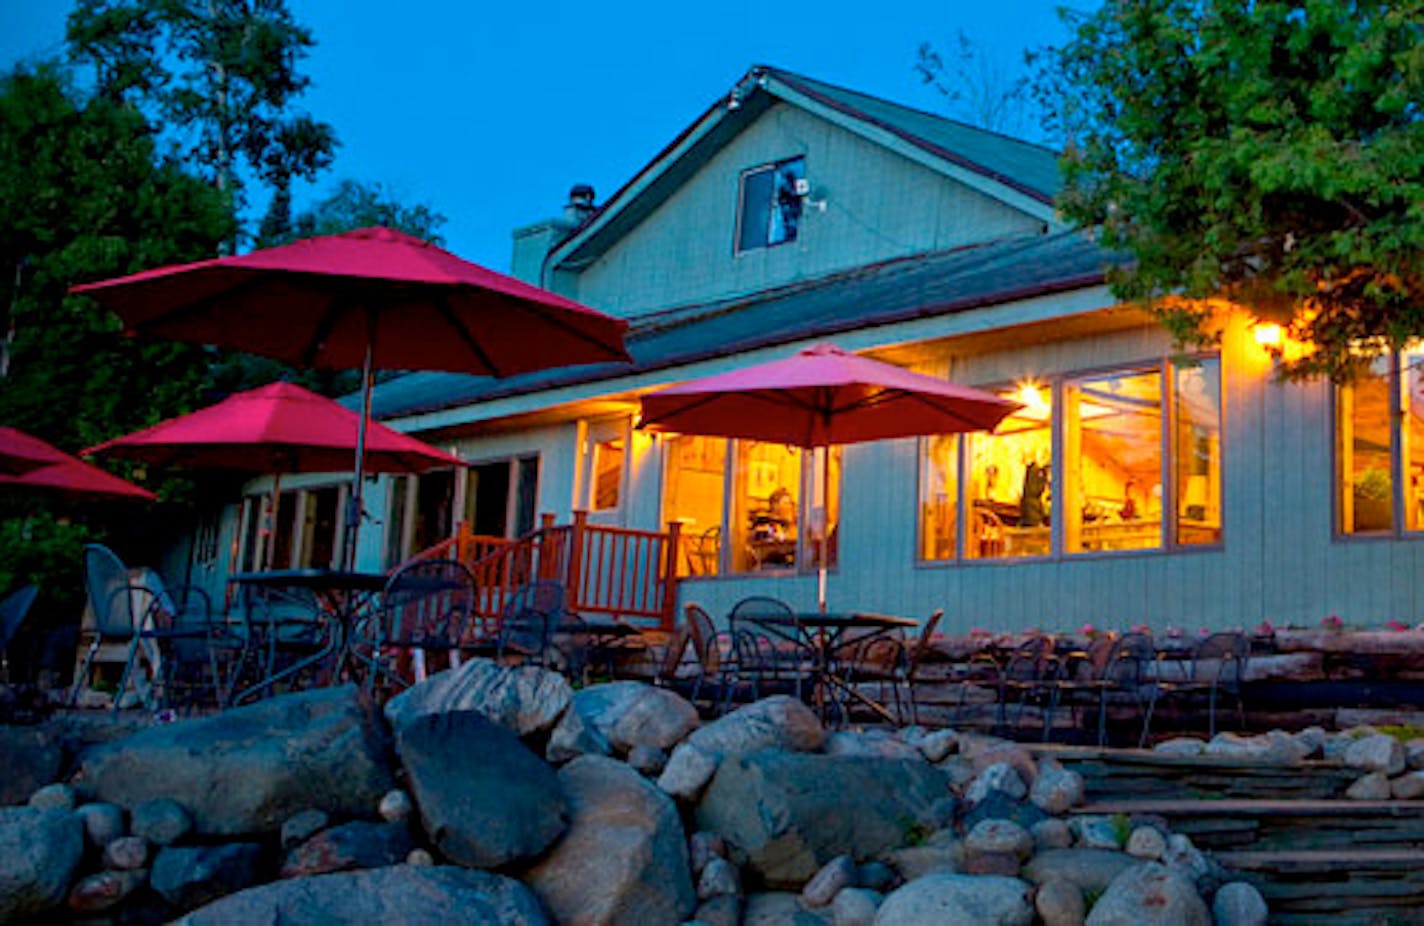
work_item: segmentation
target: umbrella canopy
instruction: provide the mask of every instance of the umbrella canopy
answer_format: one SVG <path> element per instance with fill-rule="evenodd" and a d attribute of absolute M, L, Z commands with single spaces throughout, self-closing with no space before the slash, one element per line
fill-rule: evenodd
<path fill-rule="evenodd" d="M 630 360 L 623 343 L 626 322 L 466 261 L 419 239 L 387 228 L 369 228 L 338 235 L 305 239 L 280 247 L 149 271 L 73 288 L 117 312 L 130 332 L 218 346 L 274 358 L 297 366 L 317 368 L 362 368 L 361 426 L 356 443 L 353 490 L 343 566 L 351 567 L 356 549 L 372 371 L 376 368 L 435 370 L 502 376 L 556 366 Z"/>
<path fill-rule="evenodd" d="M 994 429 L 1000 420 L 1018 408 L 1018 404 L 986 392 L 904 370 L 893 365 L 852 354 L 825 342 L 787 358 L 676 385 L 642 397 L 643 427 L 680 433 L 753 439 L 810 448 L 912 436 Z"/>
<path fill-rule="evenodd" d="M 786 358 L 676 385 L 642 397 L 642 427 L 693 435 L 732 437 L 795 445 L 807 449 L 885 439 L 992 429 L 1020 405 L 996 395 L 901 369 L 893 365 L 851 354 L 830 343 L 819 344 Z M 821 530 L 818 572 L 818 606 L 826 610 L 827 531 Z M 829 487 L 829 452 L 823 458 L 822 486 Z"/>
<path fill-rule="evenodd" d="M 247 473 L 336 472 L 350 469 L 361 417 L 339 403 L 291 383 L 279 382 L 231 396 L 217 404 L 87 449 L 81 452 L 144 462 L 154 465 L 234 470 Z M 366 438 L 365 469 L 378 472 L 420 472 L 436 468 L 466 465 L 460 459 L 378 423 L 371 423 Z"/>
<path fill-rule="evenodd" d="M 157 497 L 151 492 L 71 456 L 39 439 L 13 428 L 0 427 L 0 445 L 24 454 L 27 460 L 42 460 L 41 464 L 19 475 L 0 475 L 0 491 L 23 490 L 52 491 L 88 497 L 109 497 L 153 500 Z"/>
<path fill-rule="evenodd" d="M 15 429 L 0 427 L 0 476 L 16 476 L 40 467 L 48 463 L 55 462 L 54 455 L 61 452 L 40 441 Z"/>
<path fill-rule="evenodd" d="M 373 368 L 434 370 L 503 376 L 554 366 L 628 360 L 623 341 L 626 323 L 564 298 L 464 260 L 436 246 L 392 229 L 378 227 L 301 240 L 284 246 L 148 271 L 73 288 L 118 313 L 129 331 L 179 341 L 205 343 L 273 358 L 304 368 L 350 369 L 362 367 L 369 347 Z"/>

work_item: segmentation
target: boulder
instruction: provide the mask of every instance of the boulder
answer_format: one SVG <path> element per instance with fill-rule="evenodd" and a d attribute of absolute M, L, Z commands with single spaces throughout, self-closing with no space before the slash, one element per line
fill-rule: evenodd
<path fill-rule="evenodd" d="M 1049 817 L 1041 808 L 1021 798 L 1015 798 L 1003 791 L 991 790 L 985 797 L 974 803 L 963 819 L 964 826 L 971 828 L 979 822 L 988 819 L 1000 819 L 1011 820 L 1024 828 L 1029 829 Z"/>
<path fill-rule="evenodd" d="M 933 763 L 939 763 L 959 749 L 959 734 L 954 730 L 947 728 L 928 733 L 916 741 L 916 745 L 927 760 Z"/>
<path fill-rule="evenodd" d="M 964 844 L 965 850 L 970 856 L 999 853 L 1003 853 L 1015 856 L 1020 860 L 1025 860 L 1032 854 L 1034 846 L 1033 838 L 1027 830 L 1010 820 L 994 819 L 986 819 L 975 824 L 965 837 Z"/>
<path fill-rule="evenodd" d="M 0 776 L 0 805 L 15 805 L 25 803 L 35 791 L 60 779 L 63 766 L 64 754 L 59 739 L 46 729 L 34 727 L 0 726 L 0 756 L 5 756 L 5 774 Z"/>
<path fill-rule="evenodd" d="M 741 896 L 730 894 L 718 894 L 707 899 L 700 903 L 693 916 L 692 922 L 701 926 L 741 926 Z"/>
<path fill-rule="evenodd" d="M 1206 743 L 1198 738 L 1186 737 L 1177 737 L 1158 742 L 1152 747 L 1153 751 L 1164 755 L 1185 756 L 1199 756 L 1205 751 Z"/>
<path fill-rule="evenodd" d="M 873 926 L 878 908 L 883 899 L 882 895 L 872 890 L 851 887 L 843 889 L 835 896 L 832 906 L 833 917 L 835 926 Z"/>
<path fill-rule="evenodd" d="M 1123 852 L 1095 849 L 1055 849 L 1039 852 L 1024 866 L 1023 875 L 1029 881 L 1041 885 L 1054 880 L 1067 881 L 1083 891 L 1102 892 L 1121 872 L 1137 863 L 1135 859 Z"/>
<path fill-rule="evenodd" d="M 1217 891 L 1212 903 L 1212 912 L 1216 926 L 1265 926 L 1269 913 L 1266 902 L 1258 890 L 1253 886 L 1244 882 L 1233 882 L 1223 886 Z"/>
<path fill-rule="evenodd" d="M 1113 880 L 1093 907 L 1086 920 L 1086 926 L 1212 926 L 1211 914 L 1191 883 L 1161 864 L 1143 863 L 1126 869 Z"/>
<path fill-rule="evenodd" d="M 144 868 L 148 860 L 149 848 L 147 840 L 140 836 L 122 836 L 108 843 L 103 852 L 103 861 L 106 867 L 115 870 L 133 870 Z"/>
<path fill-rule="evenodd" d="M 849 855 L 841 855 L 827 863 L 808 881 L 802 891 L 802 900 L 810 907 L 824 907 L 830 904 L 842 889 L 854 886 L 858 877 L 857 865 Z"/>
<path fill-rule="evenodd" d="M 1072 833 L 1067 821 L 1057 818 L 1050 817 L 1030 826 L 1029 831 L 1033 838 L 1036 852 L 1051 849 L 1066 849 L 1072 845 Z"/>
<path fill-rule="evenodd" d="M 605 737 L 586 721 L 577 710 L 566 710 L 552 731 L 546 746 L 545 757 L 551 763 L 562 764 L 581 755 L 597 755 L 606 756 L 612 754 L 612 748 Z"/>
<path fill-rule="evenodd" d="M 965 852 L 963 844 L 956 839 L 951 831 L 943 831 L 933 835 L 926 844 L 896 848 L 884 853 L 882 857 L 904 881 L 909 881 L 936 872 L 958 873 L 962 871 L 965 863 Z"/>
<path fill-rule="evenodd" d="M 73 810 L 76 804 L 76 796 L 74 790 L 70 785 L 63 783 L 52 783 L 43 786 L 38 789 L 29 797 L 28 806 L 39 809 Z"/>
<path fill-rule="evenodd" d="M 924 760 L 924 755 L 919 748 L 898 738 L 885 730 L 870 730 L 862 732 L 843 730 L 830 733 L 824 742 L 824 751 L 829 755 L 864 756 L 892 759 L 907 759 Z"/>
<path fill-rule="evenodd" d="M 280 833 L 280 844 L 283 849 L 290 849 L 299 844 L 304 842 L 328 826 L 331 818 L 324 812 L 314 809 L 307 809 L 292 816 L 283 822 Z"/>
<path fill-rule="evenodd" d="M 1407 741 L 1403 744 L 1407 767 L 1412 770 L 1419 770 L 1424 769 L 1424 738 L 1415 738 Z"/>
<path fill-rule="evenodd" d="M 687 843 L 678 811 L 671 799 L 625 764 L 606 757 L 586 756 L 572 760 L 558 772 L 558 780 L 568 799 L 571 817 L 567 833 L 544 858 L 526 873 L 523 878 L 558 922 L 582 924 L 676 923 L 695 910 L 696 902 L 688 859 Z"/>
<path fill-rule="evenodd" d="M 1345 795 L 1348 799 L 1367 801 L 1386 800 L 1390 798 L 1392 793 L 1390 781 L 1385 773 L 1381 771 L 1375 771 L 1367 774 L 1358 779 L 1347 788 Z"/>
<path fill-rule="evenodd" d="M 740 897 L 741 893 L 740 871 L 725 858 L 713 858 L 703 870 L 697 882 L 696 895 L 701 902 L 716 896 L 728 894 Z"/>
<path fill-rule="evenodd" d="M 212 716 L 155 727 L 89 751 L 82 759 L 83 779 L 99 798 L 131 808 L 153 798 L 173 798 L 191 812 L 198 834 L 229 835 L 275 832 L 291 814 L 311 806 L 339 816 L 363 816 L 393 784 L 378 720 L 350 685 L 278 697 Z"/>
<path fill-rule="evenodd" d="M 586 687 L 573 695 L 573 707 L 587 723 L 600 733 L 618 754 L 626 754 L 639 745 L 665 751 L 671 749 L 700 724 L 697 709 L 687 700 L 671 690 L 633 681 L 619 681 Z"/>
<path fill-rule="evenodd" d="M 659 787 L 681 800 L 695 800 L 710 780 L 723 759 L 769 749 L 809 752 L 821 749 L 825 739 L 825 732 L 815 714 L 803 703 L 791 696 L 777 695 L 742 707 L 695 731 L 676 747 L 658 781 Z"/>
<path fill-rule="evenodd" d="M 1116 850 L 1123 847 L 1130 832 L 1122 832 L 1123 818 L 1098 814 L 1075 816 L 1070 821 L 1070 828 L 1078 845 L 1085 848 Z"/>
<path fill-rule="evenodd" d="M 0 922 L 7 923 L 43 913 L 64 903 L 84 850 L 84 829 L 79 819 L 71 813 L 60 810 L 45 810 L 26 807 L 0 808 Z"/>
<path fill-rule="evenodd" d="M 726 848 L 724 841 L 720 835 L 704 831 L 696 831 L 689 838 L 689 858 L 691 869 L 694 874 L 699 874 L 713 858 L 725 857 Z"/>
<path fill-rule="evenodd" d="M 1161 859 L 1167 850 L 1167 839 L 1155 826 L 1140 826 L 1133 829 L 1125 847 L 1128 854 L 1136 858 L 1149 861 L 1155 861 Z"/>
<path fill-rule="evenodd" d="M 879 926 L 938 926 L 951 922 L 958 926 L 1028 926 L 1033 922 L 1034 910 L 1030 900 L 1031 886 L 1017 878 L 998 876 L 978 876 L 955 874 L 932 874 L 911 882 L 889 894 L 879 908 L 875 922 Z"/>
<path fill-rule="evenodd" d="M 522 736 L 550 731 L 570 705 L 573 693 L 567 679 L 557 672 L 534 666 L 507 667 L 489 659 L 474 659 L 456 668 L 437 673 L 390 699 L 384 709 L 387 720 L 396 730 L 419 717 L 442 713 L 475 711 Z"/>
<path fill-rule="evenodd" d="M 436 847 L 452 860 L 474 868 L 495 868 L 540 855 L 561 835 L 567 824 L 566 803 L 554 770 L 522 744 L 515 733 L 474 711 L 457 711 L 407 718 L 397 730 L 397 747 L 426 832 Z"/>
<path fill-rule="evenodd" d="M 515 923 L 521 926 L 546 926 L 548 921 L 534 896 L 520 882 L 500 875 L 450 866 L 397 866 L 289 879 L 251 888 L 222 898 L 196 910 L 175 922 L 189 926 L 226 926 L 233 923 L 280 923 L 284 926 L 325 926 L 332 923 L 380 923 L 386 926 L 422 926 L 429 923 L 462 923 L 486 926 Z"/>
<path fill-rule="evenodd" d="M 896 885 L 897 874 L 891 866 L 880 860 L 872 860 L 862 863 L 859 867 L 859 873 L 858 882 L 860 887 L 882 893 Z"/>
<path fill-rule="evenodd" d="M 1392 797 L 1399 800 L 1414 800 L 1424 797 L 1424 771 L 1410 771 L 1390 781 L 1390 789 Z"/>
<path fill-rule="evenodd" d="M 660 749 L 644 745 L 638 745 L 630 749 L 626 757 L 627 763 L 645 777 L 655 778 L 665 767 L 668 757 L 666 753 Z"/>
<path fill-rule="evenodd" d="M 355 821 L 323 830 L 288 852 L 280 871 L 280 877 L 287 878 L 362 868 L 375 868 L 397 864 L 405 860 L 414 845 L 409 832 L 404 824 Z"/>
<path fill-rule="evenodd" d="M 1377 733 L 1362 736 L 1350 743 L 1345 749 L 1343 758 L 1346 765 L 1369 772 L 1381 772 L 1387 776 L 1397 775 L 1406 768 L 1406 758 L 1404 748 L 1397 738 L 1387 734 Z"/>
<path fill-rule="evenodd" d="M 972 804 L 980 802 L 996 791 L 1000 792 L 1015 800 L 1024 799 L 1028 794 L 1028 789 L 1022 776 L 1013 766 L 1006 762 L 997 762 L 989 765 L 982 770 L 969 785 L 964 794 L 965 800 Z"/>
<path fill-rule="evenodd" d="M 144 870 L 132 870 L 120 871 L 106 870 L 81 878 L 69 891 L 67 906 L 72 910 L 83 913 L 96 913 L 111 909 L 121 903 L 147 880 L 148 872 Z"/>
<path fill-rule="evenodd" d="M 134 834 L 158 845 L 170 845 L 181 839 L 194 829 L 192 817 L 182 805 L 171 799 L 159 797 L 146 800 L 134 807 L 131 816 L 131 828 Z"/>
<path fill-rule="evenodd" d="M 1079 773 L 1064 768 L 1057 761 L 1045 760 L 1040 764 L 1039 772 L 1029 792 L 1029 801 L 1049 814 L 1058 815 L 1083 802 L 1085 791 L 1084 779 Z"/>
<path fill-rule="evenodd" d="M 805 905 L 798 894 L 785 892 L 766 892 L 748 895 L 743 909 L 742 926 L 816 926 L 833 923 L 833 911 L 829 908 L 811 908 Z"/>
<path fill-rule="evenodd" d="M 101 850 L 115 839 L 125 835 L 125 826 L 123 810 L 117 805 L 105 802 L 93 802 L 79 806 L 75 812 L 82 822 L 90 846 Z"/>
<path fill-rule="evenodd" d="M 1201 890 L 1210 888 L 1220 881 L 1221 867 L 1193 844 L 1187 835 L 1180 833 L 1174 833 L 1167 837 L 1167 847 L 1161 858 L 1162 864 L 1185 880 L 1196 885 Z"/>
<path fill-rule="evenodd" d="M 726 839 L 734 861 L 744 862 L 772 887 L 800 887 L 831 859 L 843 854 L 863 859 L 905 844 L 916 832 L 933 828 L 936 802 L 949 791 L 944 773 L 923 761 L 830 756 L 767 750 L 723 762 L 697 809 L 698 827 L 718 832 Z"/>
<path fill-rule="evenodd" d="M 1053 880 L 1040 885 L 1035 895 L 1035 909 L 1044 926 L 1082 926 L 1086 913 L 1086 902 L 1082 891 L 1078 886 L 1063 880 Z"/>
<path fill-rule="evenodd" d="M 262 873 L 262 847 L 255 843 L 228 843 L 214 846 L 164 847 L 155 857 L 150 879 L 153 889 L 166 900 L 180 910 L 189 910 L 259 883 Z"/>
<path fill-rule="evenodd" d="M 413 807 L 410 797 L 403 789 L 392 789 L 382 797 L 377 809 L 380 817 L 387 822 L 396 823 L 403 823 L 407 821 L 413 811 Z"/>

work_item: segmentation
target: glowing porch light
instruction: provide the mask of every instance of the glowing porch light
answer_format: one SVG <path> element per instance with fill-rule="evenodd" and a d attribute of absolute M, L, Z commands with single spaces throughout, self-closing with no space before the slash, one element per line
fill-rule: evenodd
<path fill-rule="evenodd" d="M 1284 344 L 1284 331 L 1279 324 L 1266 322 L 1255 324 L 1253 334 L 1257 344 L 1268 351 L 1277 352 L 1281 350 Z"/>
<path fill-rule="evenodd" d="M 1019 384 L 1013 395 L 1013 399 L 1025 407 L 1026 412 L 1035 417 L 1046 417 L 1050 412 L 1050 407 L 1038 386 L 1031 382 L 1026 381 Z"/>

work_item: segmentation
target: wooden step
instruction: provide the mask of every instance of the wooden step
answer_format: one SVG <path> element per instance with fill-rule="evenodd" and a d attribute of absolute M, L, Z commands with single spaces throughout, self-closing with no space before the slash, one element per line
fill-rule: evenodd
<path fill-rule="evenodd" d="M 1329 922 L 1334 926 L 1342 924 L 1413 923 L 1424 921 L 1424 868 L 1419 851 L 1411 849 L 1363 848 L 1355 849 L 1259 851 L 1251 850 L 1214 853 L 1217 860 L 1257 887 L 1267 901 L 1272 923 L 1295 924 Z"/>

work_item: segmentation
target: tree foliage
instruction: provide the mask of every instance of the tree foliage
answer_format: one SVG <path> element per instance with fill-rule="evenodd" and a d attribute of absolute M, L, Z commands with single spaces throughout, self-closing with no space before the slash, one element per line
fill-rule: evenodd
<path fill-rule="evenodd" d="M 337 139 L 331 126 L 293 108 L 311 81 L 297 69 L 313 42 L 310 32 L 295 21 L 283 0 L 79 0 L 68 21 L 68 42 L 74 59 L 94 65 L 100 93 L 139 106 L 173 132 L 185 134 L 190 160 L 232 194 L 239 209 L 243 203 L 241 169 L 246 169 L 263 184 L 281 190 L 294 178 L 311 180 L 331 163 Z"/>
<path fill-rule="evenodd" d="M 1199 342 L 1212 339 L 1210 313 L 1194 300 L 1221 297 L 1249 306 L 1259 317 L 1282 322 L 1309 351 L 1282 364 L 1284 376 L 1349 378 L 1362 354 L 1424 335 L 1424 1 L 1304 0 L 1246 3 L 1225 0 L 1108 0 L 1097 12 L 1077 18 L 1073 40 L 1050 54 L 1038 87 L 1056 130 L 1067 140 L 1064 190 L 1058 206 L 1069 219 L 1098 228 L 1105 246 L 1126 251 L 1134 262 L 1111 279 L 1119 297 L 1154 306 L 1182 341 Z"/>
<path fill-rule="evenodd" d="M 926 41 L 919 46 L 913 69 L 922 82 L 940 94 L 949 105 L 951 113 L 968 124 L 991 131 L 1028 138 L 1037 134 L 1041 117 L 1034 111 L 1038 101 L 1032 92 L 1028 66 L 1034 56 L 1026 52 L 1019 68 L 1012 68 L 993 56 L 961 30 L 946 47 Z"/>

